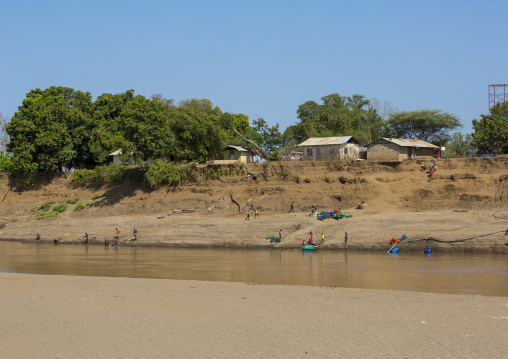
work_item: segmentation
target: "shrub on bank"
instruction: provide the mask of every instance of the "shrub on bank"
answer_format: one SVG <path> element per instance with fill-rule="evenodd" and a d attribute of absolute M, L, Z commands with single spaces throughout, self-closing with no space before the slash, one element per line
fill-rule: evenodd
<path fill-rule="evenodd" d="M 146 165 L 145 179 L 149 184 L 150 186 L 155 187 L 166 185 L 172 186 L 179 183 L 180 179 L 180 175 L 181 169 L 173 162 L 163 162 L 160 160 L 155 160 Z"/>
<path fill-rule="evenodd" d="M 40 219 L 56 217 L 58 214 L 58 212 L 52 211 L 48 212 L 45 212 L 37 214 L 37 218 Z"/>
<path fill-rule="evenodd" d="M 32 211 L 33 212 L 45 212 L 49 211 L 49 208 L 56 202 L 54 201 L 49 201 L 38 207 L 33 208 Z"/>
<path fill-rule="evenodd" d="M 0 172 L 4 172 L 9 173 L 13 171 L 14 170 L 14 166 L 13 162 L 12 157 L 3 152 L 1 153 L 0 154 Z"/>
<path fill-rule="evenodd" d="M 122 182 L 126 177 L 128 171 L 126 167 L 119 164 L 111 163 L 107 165 L 98 166 L 93 170 L 86 170 L 88 169 L 81 170 L 79 169 L 75 170 L 71 179 L 71 183 L 75 186 L 95 185 L 116 184 Z"/>
<path fill-rule="evenodd" d="M 59 204 L 53 208 L 53 212 L 57 213 L 62 213 L 66 211 L 67 207 L 68 206 L 66 202 L 64 202 Z"/>

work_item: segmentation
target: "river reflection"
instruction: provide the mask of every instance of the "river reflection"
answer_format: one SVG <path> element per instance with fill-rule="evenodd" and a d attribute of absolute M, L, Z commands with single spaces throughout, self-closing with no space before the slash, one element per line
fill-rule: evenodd
<path fill-rule="evenodd" d="M 425 255 L 412 253 L 395 255 L 379 253 L 332 251 L 303 252 L 299 250 L 180 249 L 170 248 L 114 247 L 71 245 L 24 244 L 13 242 L 0 242 L 0 271 L 7 272 L 91 276 L 149 278 L 219 281 L 270 284 L 406 290 L 425 291 L 446 293 L 508 296 L 508 258 L 504 255 L 440 254 Z"/>

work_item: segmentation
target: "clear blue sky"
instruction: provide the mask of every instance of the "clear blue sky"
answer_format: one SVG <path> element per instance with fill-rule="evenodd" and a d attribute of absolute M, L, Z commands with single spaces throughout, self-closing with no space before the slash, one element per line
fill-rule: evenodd
<path fill-rule="evenodd" d="M 279 123 L 282 130 L 295 123 L 297 107 L 310 99 L 319 102 L 321 97 L 333 93 L 348 96 L 356 93 L 390 103 L 398 110 L 439 109 L 457 115 L 465 127 L 460 132 L 471 133 L 472 120 L 488 112 L 488 85 L 508 83 L 506 32 L 507 1 L 328 1 L 225 1 L 221 0 L 207 1 L 80 1 L 3 1 L 0 10 L 0 113 L 10 118 L 30 89 L 63 86 L 91 92 L 94 98 L 103 93 L 119 93 L 131 89 L 143 95 L 161 94 L 176 101 L 193 98 L 207 98 L 224 111 L 247 114 L 251 120 L 261 116 L 271 125 Z"/>

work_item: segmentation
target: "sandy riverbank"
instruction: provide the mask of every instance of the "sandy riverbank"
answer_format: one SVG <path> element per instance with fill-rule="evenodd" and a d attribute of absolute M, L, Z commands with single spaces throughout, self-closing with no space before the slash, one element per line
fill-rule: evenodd
<path fill-rule="evenodd" d="M 399 238 L 405 233 L 409 239 L 429 237 L 445 240 L 457 240 L 496 233 L 492 235 L 452 244 L 420 241 L 400 249 L 419 251 L 430 245 L 435 251 L 463 252 L 508 253 L 508 237 L 502 233 L 508 226 L 508 157 L 495 158 L 447 159 L 439 160 L 438 170 L 431 179 L 415 159 L 388 165 L 369 161 L 291 162 L 273 163 L 250 168 L 254 172 L 264 171 L 266 179 L 256 181 L 246 178 L 241 169 L 207 169 L 216 174 L 205 181 L 201 172 L 195 174 L 202 180 L 177 187 L 154 189 L 129 180 L 113 185 L 97 187 L 76 187 L 72 185 L 72 172 L 46 177 L 42 174 L 37 182 L 29 185 L 20 177 L 4 175 L 0 180 L 0 191 L 3 195 L 0 205 L 0 240 L 34 241 L 38 232 L 42 242 L 81 243 L 86 232 L 94 244 L 112 241 L 118 227 L 121 241 L 132 239 L 134 227 L 140 232 L 139 241 L 127 245 L 197 247 L 253 247 L 297 248 L 313 232 L 318 241 L 325 234 L 324 249 L 343 249 L 345 231 L 349 237 L 348 246 L 350 250 L 386 251 L 392 238 Z M 352 217 L 339 220 L 329 219 L 322 221 L 308 216 L 311 206 L 328 211 L 339 210 Z M 47 204 L 50 208 L 71 199 L 87 205 L 79 210 L 76 203 L 69 204 L 67 210 L 54 217 L 45 218 L 41 206 Z M 282 243 L 270 244 L 266 237 L 277 236 L 281 228 L 285 239 Z M 357 203 L 366 201 L 365 209 L 357 209 Z M 288 213 L 292 201 L 295 205 L 295 213 Z M 251 208 L 250 220 L 245 220 L 247 208 Z M 254 212 L 257 207 L 261 216 L 255 219 Z"/>
<path fill-rule="evenodd" d="M 308 239 L 311 230 L 323 249 L 344 250 L 344 233 L 348 232 L 348 250 L 363 250 L 384 251 L 390 248 L 389 242 L 392 237 L 399 238 L 405 233 L 409 238 L 435 237 L 444 240 L 457 240 L 496 232 L 500 233 L 452 244 L 422 241 L 400 246 L 402 251 L 421 251 L 429 245 L 434 251 L 451 252 L 508 253 L 508 237 L 502 232 L 508 228 L 508 220 L 495 218 L 492 210 L 472 210 L 464 212 L 445 209 L 436 211 L 413 212 L 392 211 L 385 213 L 369 213 L 351 210 L 344 212 L 354 214 L 352 218 L 337 220 L 329 219 L 322 221 L 309 217 L 306 213 L 284 214 L 262 213 L 259 219 L 244 220 L 244 216 L 234 216 L 223 218 L 208 217 L 195 213 L 172 215 L 159 218 L 155 215 L 110 216 L 101 218 L 82 218 L 78 219 L 60 218 L 52 220 L 29 222 L 15 222 L 2 230 L 0 239 L 35 242 L 34 229 L 41 234 L 41 242 L 52 243 L 55 238 L 62 244 L 83 242 L 83 236 L 86 231 L 93 243 L 103 245 L 104 240 L 113 241 L 115 228 L 120 228 L 122 245 L 133 246 L 219 247 L 240 248 L 298 248 L 302 241 Z M 266 236 L 277 236 L 281 228 L 286 240 L 280 243 L 268 243 Z M 138 229 L 140 236 L 137 242 L 126 242 L 122 240 L 133 238 L 132 231 L 134 227 Z M 325 233 L 325 243 L 320 243 L 321 233 Z"/>
<path fill-rule="evenodd" d="M 33 275 L 0 273 L 0 341 L 3 358 L 256 358 L 264 357 L 287 358 L 505 358 L 508 337 L 508 303 L 506 298 L 337 288 L 250 285 L 237 283 Z"/>

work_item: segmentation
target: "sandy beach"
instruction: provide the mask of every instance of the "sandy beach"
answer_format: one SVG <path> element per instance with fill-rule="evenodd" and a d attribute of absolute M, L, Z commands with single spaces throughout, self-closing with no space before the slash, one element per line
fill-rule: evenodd
<path fill-rule="evenodd" d="M 336 288 L 252 285 L 236 283 L 140 279 L 33 275 L 0 273 L 0 312 L 0 342 L 4 358 L 287 358 L 505 358 L 508 335 L 508 301 L 501 297 L 466 296 L 392 291 Z"/>
<path fill-rule="evenodd" d="M 505 358 L 508 335 L 508 299 L 501 297 L 451 295 L 394 291 L 169 280 L 56 276 L 0 273 L 0 345 L 2 358 L 419 358 Z M 433 237 L 445 240 L 473 239 L 457 243 L 418 242 L 401 247 L 401 251 L 421 251 L 430 244 L 435 252 L 508 253 L 508 237 L 503 233 L 508 227 L 508 157 L 496 159 L 464 159 L 439 161 L 439 170 L 431 179 L 414 160 L 392 166 L 373 163 L 276 163 L 250 171 L 264 171 L 269 177 L 256 183 L 244 176 L 222 177 L 192 185 L 155 189 L 129 182 L 99 187 L 72 187 L 69 172 L 31 185 L 16 177 L 1 177 L 0 240 L 35 242 L 36 234 L 40 232 L 40 242 L 82 245 L 84 233 L 88 233 L 91 244 L 104 245 L 104 241 L 112 241 L 118 227 L 122 246 L 216 247 L 239 248 L 297 248 L 313 232 L 316 238 L 325 233 L 324 249 L 344 250 L 344 232 L 349 234 L 348 250 L 387 251 L 391 238 L 400 238 L 404 233 L 409 238 Z M 49 201 L 58 202 L 75 198 L 88 206 L 77 211 L 74 204 L 54 218 L 40 219 L 38 208 Z M 312 205 L 321 210 L 340 210 L 350 218 L 318 220 L 307 215 Z M 286 239 L 280 243 L 270 243 L 265 237 L 277 236 L 280 229 Z M 131 241 L 134 227 L 139 231 L 138 241 Z M 294 213 L 287 213 L 292 201 L 296 204 Z M 252 208 L 250 220 L 246 220 L 246 208 Z M 253 218 L 255 208 L 259 208 L 260 218 Z M 356 208 L 360 202 L 367 202 L 364 208 Z"/>

